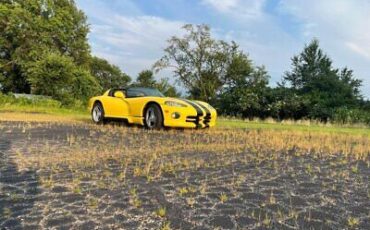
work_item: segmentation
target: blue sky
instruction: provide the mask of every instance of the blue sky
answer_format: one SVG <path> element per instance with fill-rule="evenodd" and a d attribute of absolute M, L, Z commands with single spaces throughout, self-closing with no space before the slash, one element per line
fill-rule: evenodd
<path fill-rule="evenodd" d="M 93 54 L 107 59 L 134 78 L 142 70 L 148 68 L 163 55 L 163 50 L 166 46 L 166 40 L 172 36 L 182 34 L 181 26 L 187 23 L 198 24 L 206 23 L 212 27 L 212 34 L 215 38 L 230 41 L 235 40 L 244 52 L 248 53 L 256 65 L 265 65 L 271 77 L 271 86 L 279 81 L 284 72 L 290 69 L 290 58 L 301 51 L 306 43 L 314 38 L 318 38 L 323 49 L 333 60 L 335 67 L 341 68 L 346 66 L 354 70 L 355 76 L 363 80 L 363 94 L 370 99 L 370 1 L 362 0 L 212 0 L 76 0 L 78 7 L 86 13 L 91 27 L 89 38 Z M 170 70 L 160 72 L 157 77 L 172 77 Z"/>

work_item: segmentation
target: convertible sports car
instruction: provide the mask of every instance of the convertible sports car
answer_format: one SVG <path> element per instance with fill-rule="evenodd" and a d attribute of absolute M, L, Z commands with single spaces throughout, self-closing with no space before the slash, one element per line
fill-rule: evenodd
<path fill-rule="evenodd" d="M 156 89 L 150 88 L 132 87 L 130 88 L 121 88 L 111 89 L 107 91 L 101 96 L 94 97 L 89 100 L 89 110 L 91 111 L 92 119 L 95 123 L 102 123 L 107 119 L 125 119 L 129 123 L 143 125 L 149 129 L 159 129 L 163 127 L 198 128 L 205 128 L 215 126 L 216 122 L 217 114 L 216 110 L 206 102 L 198 101 L 193 101 L 185 99 L 165 97 L 161 92 Z"/>

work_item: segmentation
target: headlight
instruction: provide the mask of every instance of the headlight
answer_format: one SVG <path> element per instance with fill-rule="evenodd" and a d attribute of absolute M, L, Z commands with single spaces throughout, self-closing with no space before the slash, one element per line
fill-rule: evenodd
<path fill-rule="evenodd" d="M 165 105 L 175 107 L 187 107 L 187 105 L 173 101 L 167 101 L 166 100 Z"/>

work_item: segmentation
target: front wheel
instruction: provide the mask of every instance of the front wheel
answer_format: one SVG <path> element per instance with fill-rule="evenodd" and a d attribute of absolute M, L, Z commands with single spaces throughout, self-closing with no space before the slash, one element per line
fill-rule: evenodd
<path fill-rule="evenodd" d="M 91 114 L 93 122 L 97 124 L 101 124 L 104 123 L 104 111 L 103 107 L 101 103 L 95 103 L 92 110 Z"/>
<path fill-rule="evenodd" d="M 155 104 L 152 104 L 148 106 L 145 112 L 145 117 L 144 124 L 145 122 L 145 127 L 149 129 L 161 129 L 163 126 L 163 118 L 160 107 L 159 106 Z"/>

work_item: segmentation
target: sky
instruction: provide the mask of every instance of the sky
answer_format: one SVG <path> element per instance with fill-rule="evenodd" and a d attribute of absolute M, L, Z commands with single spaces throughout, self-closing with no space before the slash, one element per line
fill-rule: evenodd
<path fill-rule="evenodd" d="M 370 1 L 364 0 L 218 0 L 76 0 L 77 6 L 87 14 L 90 29 L 89 40 L 93 55 L 106 59 L 119 67 L 134 79 L 141 70 L 150 68 L 164 54 L 163 50 L 167 45 L 167 40 L 174 35 L 180 36 L 184 33 L 181 27 L 185 24 L 208 24 L 211 28 L 211 33 L 214 38 L 229 41 L 235 41 L 246 54 L 253 60 L 255 65 L 264 65 L 271 77 L 270 83 L 273 87 L 291 67 L 291 58 L 302 51 L 305 45 L 315 38 L 319 40 L 321 48 L 333 61 L 334 67 L 339 68 L 347 67 L 354 70 L 355 77 L 363 80 L 362 93 L 366 98 L 370 98 Z M 166 77 L 172 78 L 172 73 L 168 70 L 159 73 L 157 78 Z"/>

